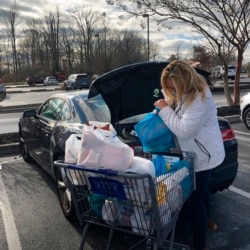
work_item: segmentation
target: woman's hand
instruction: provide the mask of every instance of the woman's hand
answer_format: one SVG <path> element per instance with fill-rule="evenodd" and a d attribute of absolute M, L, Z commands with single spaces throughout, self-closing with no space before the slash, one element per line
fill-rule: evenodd
<path fill-rule="evenodd" d="M 168 104 L 164 99 L 161 99 L 157 100 L 154 104 L 154 106 L 159 108 L 160 110 L 165 107 L 169 105 Z"/>

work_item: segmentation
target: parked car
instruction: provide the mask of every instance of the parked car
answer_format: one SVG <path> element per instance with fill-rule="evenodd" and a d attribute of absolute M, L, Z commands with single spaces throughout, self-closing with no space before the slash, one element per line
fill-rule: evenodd
<path fill-rule="evenodd" d="M 64 82 L 66 79 L 65 75 L 61 74 L 63 73 L 57 72 L 56 71 L 55 76 L 58 82 Z"/>
<path fill-rule="evenodd" d="M 44 84 L 44 77 L 38 76 L 28 76 L 26 79 L 27 84 L 30 85 L 40 84 Z"/>
<path fill-rule="evenodd" d="M 224 72 L 225 72 L 224 66 L 216 66 L 212 68 L 211 69 L 211 74 L 210 76 L 211 78 L 223 80 L 224 76 Z M 232 80 L 236 79 L 235 78 L 236 72 L 236 67 L 233 65 L 228 65 L 228 78 Z"/>
<path fill-rule="evenodd" d="M 55 76 L 47 76 L 44 81 L 44 85 L 57 85 L 58 81 L 57 83 L 57 80 Z"/>
<path fill-rule="evenodd" d="M 240 115 L 241 119 L 244 123 L 246 127 L 246 128 L 250 130 L 250 92 L 246 94 L 241 98 L 240 105 Z"/>
<path fill-rule="evenodd" d="M 64 182 L 63 173 L 59 172 L 57 168 L 55 168 L 53 163 L 55 160 L 64 159 L 65 143 L 69 136 L 73 133 L 81 133 L 82 125 L 88 121 L 93 120 L 110 122 L 110 117 L 108 108 L 100 95 L 88 100 L 86 92 L 80 91 L 76 92 L 64 92 L 53 95 L 44 102 L 37 110 L 33 109 L 24 111 L 24 112 L 19 122 L 19 140 L 21 152 L 23 159 L 27 162 L 33 162 L 33 159 L 57 181 L 57 187 L 59 199 L 65 217 L 73 221 L 75 216 L 73 205 L 71 199 L 67 194 L 69 191 L 67 186 Z"/>
<path fill-rule="evenodd" d="M 68 79 L 64 81 L 64 86 L 66 90 L 71 89 L 73 90 L 78 89 L 89 88 L 91 83 L 91 80 L 89 75 L 85 73 L 81 74 L 71 74 L 68 78 Z"/>
<path fill-rule="evenodd" d="M 7 93 L 5 85 L 0 78 L 0 101 L 3 101 L 6 97 L 6 91 Z"/>
<path fill-rule="evenodd" d="M 73 133 L 77 134 L 82 132 L 82 125 L 88 121 L 100 121 L 112 123 L 117 132 L 117 134 L 121 140 L 132 147 L 142 145 L 137 137 L 131 134 L 135 124 L 141 120 L 146 114 L 154 109 L 154 101 L 160 98 L 163 98 L 160 85 L 160 75 L 162 70 L 167 64 L 167 62 L 148 62 L 129 65 L 112 71 L 97 78 L 91 85 L 88 96 L 82 91 L 67 92 L 55 94 L 46 100 L 37 110 L 33 109 L 25 111 L 19 121 L 19 140 L 23 159 L 28 162 L 34 160 L 52 176 L 56 180 L 59 199 L 62 209 L 66 218 L 72 220 L 75 214 L 68 186 L 64 178 L 65 174 L 63 170 L 58 170 L 53 164 L 55 160 L 64 159 L 65 149 L 65 143 L 69 136 Z M 226 189 L 231 185 L 234 180 L 237 173 L 238 165 L 238 144 L 233 131 L 228 121 L 222 118 L 218 118 L 219 124 L 224 142 L 226 157 L 223 163 L 213 170 L 209 185 L 212 193 Z M 203 70 L 197 70 L 202 74 Z"/>

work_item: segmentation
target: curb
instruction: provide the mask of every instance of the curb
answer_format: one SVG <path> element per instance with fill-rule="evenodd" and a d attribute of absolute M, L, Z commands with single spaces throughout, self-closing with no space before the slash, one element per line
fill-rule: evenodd
<path fill-rule="evenodd" d="M 20 148 L 19 143 L 8 143 L 10 144 L 6 144 L 0 145 L 0 157 L 3 157 L 13 155 L 20 154 Z"/>
<path fill-rule="evenodd" d="M 222 117 L 224 118 L 230 122 L 231 123 L 237 122 L 241 122 L 241 120 L 240 115 L 235 115 L 231 116 Z"/>
<path fill-rule="evenodd" d="M 60 85 L 59 87 L 56 87 L 52 89 L 46 89 L 46 87 L 40 89 L 24 90 L 17 89 L 17 91 L 14 87 L 12 88 L 7 88 L 7 94 L 23 93 L 34 92 L 39 92 L 50 91 L 61 90 L 61 89 Z"/>
<path fill-rule="evenodd" d="M 36 103 L 32 104 L 21 105 L 15 106 L 0 106 L 0 114 L 3 113 L 9 113 L 24 112 L 22 111 L 29 109 L 33 109 L 34 107 L 34 109 L 38 108 L 41 104 L 42 103 Z"/>

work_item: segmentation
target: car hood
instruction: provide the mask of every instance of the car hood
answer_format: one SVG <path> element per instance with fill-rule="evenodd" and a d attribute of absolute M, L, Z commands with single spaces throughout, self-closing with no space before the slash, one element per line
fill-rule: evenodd
<path fill-rule="evenodd" d="M 99 77 L 93 81 L 89 90 L 88 99 L 100 93 L 109 108 L 111 115 L 111 122 L 115 124 L 120 121 L 129 117 L 150 112 L 154 109 L 154 102 L 160 98 L 164 98 L 161 92 L 160 76 L 163 69 L 170 62 L 145 62 L 141 63 L 131 64 L 111 71 Z M 210 73 L 199 69 L 196 69 L 198 73 L 204 76 L 210 85 L 208 77 Z"/>

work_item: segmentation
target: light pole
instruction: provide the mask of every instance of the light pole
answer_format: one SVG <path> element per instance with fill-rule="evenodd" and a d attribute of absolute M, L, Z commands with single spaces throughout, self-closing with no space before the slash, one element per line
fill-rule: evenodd
<path fill-rule="evenodd" d="M 68 72 L 71 72 L 71 54 L 69 53 L 71 53 L 70 49 L 70 45 L 68 44 L 66 44 L 66 47 L 65 45 L 68 59 Z"/>
<path fill-rule="evenodd" d="M 95 34 L 96 39 L 97 37 L 98 47 L 98 52 L 99 62 L 100 60 L 100 38 L 99 34 Z"/>
<path fill-rule="evenodd" d="M 100 50 L 101 52 L 100 43 L 100 35 L 99 34 L 95 34 L 96 39 L 97 37 L 97 41 L 98 45 L 97 43 L 98 47 L 98 67 L 100 67 L 101 63 L 101 54 Z M 97 69 L 100 70 L 100 69 L 101 68 Z"/>
<path fill-rule="evenodd" d="M 146 17 L 147 19 L 147 51 L 148 49 L 147 54 L 147 58 L 149 62 L 149 53 L 150 55 L 149 50 L 149 14 L 142 14 L 142 17 Z"/>

